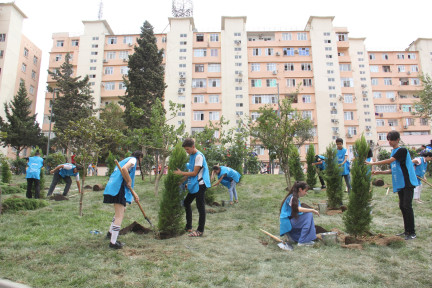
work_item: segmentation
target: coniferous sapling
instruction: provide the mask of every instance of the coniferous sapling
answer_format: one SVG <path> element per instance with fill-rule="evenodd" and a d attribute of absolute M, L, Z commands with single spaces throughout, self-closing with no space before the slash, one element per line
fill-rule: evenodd
<path fill-rule="evenodd" d="M 295 146 L 292 146 L 292 150 L 290 160 L 289 158 L 290 170 L 291 171 L 293 176 L 296 181 L 303 181 L 304 179 L 304 175 L 300 160 L 300 156 L 298 150 Z"/>
<path fill-rule="evenodd" d="M 337 159 L 337 149 L 335 144 L 331 144 L 327 147 L 325 156 L 327 160 L 326 172 L 324 176 L 325 181 L 327 185 L 327 189 L 326 191 L 328 199 L 328 204 L 327 202 L 329 208 L 338 208 L 342 205 L 343 193 L 342 178 L 341 173 L 342 169 L 339 165 Z"/>
<path fill-rule="evenodd" d="M 307 179 L 306 181 L 309 187 L 314 188 L 317 182 L 316 174 L 316 168 L 311 164 L 314 162 L 315 156 L 315 152 L 314 145 L 310 143 L 309 148 L 306 156 L 307 168 Z"/>

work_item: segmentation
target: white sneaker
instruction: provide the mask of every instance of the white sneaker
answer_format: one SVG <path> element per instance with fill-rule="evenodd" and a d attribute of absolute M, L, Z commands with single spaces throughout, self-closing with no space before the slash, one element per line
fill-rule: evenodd
<path fill-rule="evenodd" d="M 298 246 L 312 246 L 316 243 L 312 241 L 308 241 L 310 242 L 298 243 Z"/>

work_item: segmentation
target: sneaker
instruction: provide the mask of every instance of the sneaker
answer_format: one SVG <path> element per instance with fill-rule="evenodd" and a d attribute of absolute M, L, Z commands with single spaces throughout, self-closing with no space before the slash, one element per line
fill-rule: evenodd
<path fill-rule="evenodd" d="M 106 239 L 110 239 L 109 240 L 111 239 L 111 234 L 112 236 L 111 232 L 108 231 L 106 235 Z"/>
<path fill-rule="evenodd" d="M 405 232 L 401 232 L 403 233 L 399 233 L 394 236 L 407 236 L 407 233 Z"/>
<path fill-rule="evenodd" d="M 414 233 L 412 234 L 410 234 L 405 236 L 405 240 L 412 240 L 416 238 L 416 234 Z"/>
<path fill-rule="evenodd" d="M 321 185 L 321 189 L 326 189 L 326 186 L 324 184 L 322 187 Z"/>
<path fill-rule="evenodd" d="M 316 242 L 310 241 L 308 242 L 298 243 L 298 246 L 313 246 L 315 243 Z"/>
<path fill-rule="evenodd" d="M 124 243 L 120 242 L 117 241 L 115 244 L 110 243 L 112 242 L 109 243 L 109 247 L 115 249 L 122 249 L 122 248 L 124 245 Z"/>

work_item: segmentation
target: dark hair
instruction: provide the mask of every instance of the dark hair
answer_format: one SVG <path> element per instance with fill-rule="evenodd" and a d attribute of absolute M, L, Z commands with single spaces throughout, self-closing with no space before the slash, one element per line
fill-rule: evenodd
<path fill-rule="evenodd" d="M 432 152 L 428 151 L 424 151 L 420 153 L 420 156 L 425 157 L 432 157 Z"/>
<path fill-rule="evenodd" d="M 420 146 L 423 147 L 426 149 L 426 145 L 423 144 L 423 145 Z"/>
<path fill-rule="evenodd" d="M 40 154 L 39 150 L 36 150 L 35 152 L 35 156 L 41 155 Z"/>
<path fill-rule="evenodd" d="M 281 204 L 280 211 L 281 212 L 283 205 L 288 197 L 292 194 L 293 195 L 291 208 L 292 210 L 291 217 L 296 218 L 298 218 L 298 197 L 299 199 L 298 193 L 300 188 L 304 190 L 309 189 L 309 185 L 306 182 L 302 181 L 296 181 L 292 187 L 289 192 L 285 197 Z"/>
<path fill-rule="evenodd" d="M 215 164 L 212 168 L 213 172 L 214 171 L 220 170 L 220 166 L 216 165 Z"/>
<path fill-rule="evenodd" d="M 342 143 L 343 145 L 344 142 L 342 138 L 338 138 L 334 141 L 337 143 Z"/>
<path fill-rule="evenodd" d="M 391 131 L 389 132 L 388 132 L 387 136 L 387 140 L 391 141 L 395 141 L 399 139 L 400 139 L 400 135 L 399 132 L 395 131 Z"/>
<path fill-rule="evenodd" d="M 371 148 L 370 148 L 367 155 L 367 158 L 373 157 L 373 153 Z"/>
<path fill-rule="evenodd" d="M 83 169 L 83 167 L 79 165 L 78 166 L 77 164 L 75 168 L 79 171 Z"/>
<path fill-rule="evenodd" d="M 195 144 L 195 142 L 193 138 L 186 138 L 183 142 L 182 147 L 193 147 Z"/>
<path fill-rule="evenodd" d="M 140 171 L 142 179 L 143 180 L 144 180 L 144 176 L 141 165 L 140 161 L 140 158 L 144 157 L 143 156 L 143 155 L 142 151 L 137 150 L 132 153 L 132 157 L 135 157 L 138 161 Z"/>

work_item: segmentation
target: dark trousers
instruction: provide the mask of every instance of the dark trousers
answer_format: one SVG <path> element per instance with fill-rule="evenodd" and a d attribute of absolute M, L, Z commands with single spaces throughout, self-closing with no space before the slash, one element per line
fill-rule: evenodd
<path fill-rule="evenodd" d="M 409 187 L 411 188 L 403 188 L 402 190 L 398 191 L 399 201 L 399 207 L 402 213 L 404 224 L 405 233 L 408 234 L 415 234 L 415 227 L 414 214 L 412 206 L 414 187 Z"/>
<path fill-rule="evenodd" d="M 65 188 L 64 189 L 63 196 L 66 196 L 68 193 L 72 183 L 71 177 L 69 176 L 62 177 L 59 173 L 59 170 L 54 173 L 52 182 L 48 192 L 47 197 L 51 195 L 52 195 L 53 192 L 56 186 L 60 180 L 60 178 L 63 178 L 65 180 L 66 184 Z"/>
<path fill-rule="evenodd" d="M 39 179 L 31 178 L 27 178 L 27 188 L 26 197 L 28 198 L 32 198 L 32 190 L 33 182 L 35 185 L 35 199 L 41 198 L 40 197 L 40 181 Z"/>
<path fill-rule="evenodd" d="M 197 230 L 203 233 L 204 231 L 205 222 L 206 218 L 205 203 L 205 196 L 206 186 L 204 185 L 199 185 L 199 190 L 198 192 L 193 194 L 189 193 L 187 195 L 185 199 L 184 200 L 184 205 L 186 213 L 186 229 L 192 229 L 192 214 L 191 203 L 192 203 L 195 198 L 196 200 L 196 205 L 198 210 L 199 216 L 199 223 Z"/>

